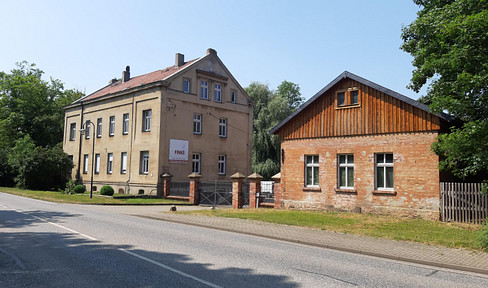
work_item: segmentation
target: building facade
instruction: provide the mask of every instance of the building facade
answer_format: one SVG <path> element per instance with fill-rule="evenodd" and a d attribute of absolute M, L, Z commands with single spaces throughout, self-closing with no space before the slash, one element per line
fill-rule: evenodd
<path fill-rule="evenodd" d="M 339 76 L 271 131 L 281 138 L 282 155 L 281 172 L 281 192 L 276 200 L 283 208 L 349 210 L 370 213 L 391 214 L 403 216 L 417 216 L 432 219 L 439 218 L 439 181 L 438 156 L 431 151 L 431 145 L 439 134 L 449 126 L 450 117 L 444 114 L 438 115 L 430 113 L 428 107 L 414 100 L 346 71 Z"/>
<path fill-rule="evenodd" d="M 174 181 L 187 181 L 190 173 L 200 173 L 203 181 L 224 180 L 236 172 L 251 174 L 252 106 L 250 98 L 222 62 L 214 49 L 208 49 L 205 56 L 185 62 L 184 55 L 177 53 L 174 66 L 131 78 L 129 66 L 122 72 L 122 80 L 112 80 L 110 84 L 91 94 L 84 97 L 65 107 L 65 129 L 63 145 L 64 150 L 73 160 L 75 166 L 72 173 L 72 178 L 78 178 L 86 184 L 90 182 L 92 168 L 94 176 L 94 186 L 99 189 L 104 185 L 112 185 L 116 193 L 145 194 L 161 194 L 162 174 L 171 174 Z M 80 129 L 87 129 L 86 133 L 81 133 Z"/>

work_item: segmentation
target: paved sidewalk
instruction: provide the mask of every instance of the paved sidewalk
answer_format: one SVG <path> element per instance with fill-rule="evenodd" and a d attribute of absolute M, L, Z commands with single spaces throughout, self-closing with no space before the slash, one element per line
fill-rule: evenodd
<path fill-rule="evenodd" d="M 456 249 L 433 246 L 416 243 L 381 239 L 370 237 L 339 233 L 315 229 L 269 223 L 257 221 L 232 218 L 226 218 L 196 215 L 191 215 L 168 212 L 157 212 L 153 210 L 145 213 L 132 214 L 128 211 L 132 215 L 197 226 L 258 236 L 291 242 L 339 250 L 397 260 L 465 271 L 488 274 L 488 253 L 468 251 L 463 249 Z"/>

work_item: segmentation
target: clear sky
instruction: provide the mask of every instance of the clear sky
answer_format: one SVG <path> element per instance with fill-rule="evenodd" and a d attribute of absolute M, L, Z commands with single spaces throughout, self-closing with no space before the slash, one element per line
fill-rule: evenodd
<path fill-rule="evenodd" d="M 408 25 L 415 19 L 418 8 L 411 0 L 371 0 L 273 1 L 269 0 L 227 1 L 208 0 L 204 1 L 177 0 L 173 1 L 107 1 L 97 0 L 69 1 L 50 1 L 0 0 L 0 71 L 8 72 L 15 67 L 15 63 L 24 60 L 35 64 L 49 76 L 61 80 L 67 88 L 76 88 L 88 94 L 104 86 L 114 77 L 120 78 L 125 66 L 130 65 L 132 77 L 174 65 L 175 52 L 184 53 L 187 60 L 204 56 L 207 48 L 214 48 L 224 63 L 244 88 L 254 81 L 266 83 L 274 90 L 284 79 L 299 84 L 303 97 L 308 99 L 345 70 L 349 71 L 414 99 L 426 92 L 417 94 L 407 88 L 413 68 L 410 55 L 400 50 L 402 25 Z"/>

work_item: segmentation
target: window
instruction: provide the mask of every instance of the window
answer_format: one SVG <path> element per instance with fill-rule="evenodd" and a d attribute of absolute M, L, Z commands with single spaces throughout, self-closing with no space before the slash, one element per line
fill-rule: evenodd
<path fill-rule="evenodd" d="M 217 102 L 222 102 L 221 93 L 221 84 L 214 84 L 214 101 Z"/>
<path fill-rule="evenodd" d="M 109 136 L 114 136 L 115 126 L 115 116 L 110 116 L 109 131 Z"/>
<path fill-rule="evenodd" d="M 231 91 L 231 101 L 232 103 L 236 103 L 237 94 L 236 91 Z"/>
<path fill-rule="evenodd" d="M 201 81 L 201 99 L 208 99 L 208 81 L 202 80 Z"/>
<path fill-rule="evenodd" d="M 99 174 L 100 168 L 100 154 L 95 154 L 95 172 L 93 173 L 98 174 Z"/>
<path fill-rule="evenodd" d="M 70 126 L 70 134 L 69 139 L 70 141 L 74 141 L 75 140 L 76 130 L 76 123 L 71 123 Z"/>
<path fill-rule="evenodd" d="M 353 188 L 354 186 L 354 155 L 350 154 L 346 154 L 348 155 L 338 155 L 338 183 L 339 188 Z"/>
<path fill-rule="evenodd" d="M 121 155 L 121 174 L 126 174 L 127 170 L 127 152 L 122 152 Z"/>
<path fill-rule="evenodd" d="M 123 134 L 126 135 L 128 134 L 129 130 L 129 114 L 127 113 L 125 114 L 123 114 Z"/>
<path fill-rule="evenodd" d="M 183 79 L 183 92 L 186 93 L 190 93 L 190 80 L 188 79 Z"/>
<path fill-rule="evenodd" d="M 202 114 L 194 114 L 193 125 L 193 133 L 196 134 L 201 134 L 202 132 Z"/>
<path fill-rule="evenodd" d="M 392 190 L 394 186 L 393 187 L 394 181 L 393 158 L 393 153 L 384 153 L 375 155 L 376 177 L 376 190 Z"/>
<path fill-rule="evenodd" d="M 352 97 L 351 102 L 353 104 L 358 104 L 358 94 L 359 94 L 357 90 L 356 91 L 352 91 L 351 94 L 351 99 Z"/>
<path fill-rule="evenodd" d="M 84 154 L 83 169 L 83 174 L 87 174 L 88 172 L 88 154 Z"/>
<path fill-rule="evenodd" d="M 225 118 L 220 118 L 219 121 L 219 136 L 222 137 L 227 137 L 227 119 Z"/>
<path fill-rule="evenodd" d="M 345 105 L 345 93 L 343 92 L 339 93 L 338 94 L 338 105 L 340 106 Z"/>
<path fill-rule="evenodd" d="M 140 164 L 141 162 L 140 173 L 143 174 L 148 174 L 149 168 L 149 151 L 141 151 L 141 156 Z"/>
<path fill-rule="evenodd" d="M 97 129 L 96 134 L 97 132 L 97 138 L 100 138 L 102 135 L 102 118 L 98 118 L 97 121 Z"/>
<path fill-rule="evenodd" d="M 143 126 L 142 131 L 146 132 L 151 130 L 151 114 L 152 114 L 150 109 L 148 110 L 144 110 L 143 113 Z"/>
<path fill-rule="evenodd" d="M 319 156 L 317 155 L 308 155 L 306 156 L 305 175 L 305 186 L 308 187 L 318 187 L 319 185 Z"/>
<path fill-rule="evenodd" d="M 193 153 L 192 158 L 192 173 L 201 173 L 200 166 L 201 168 L 201 154 L 199 153 Z"/>
<path fill-rule="evenodd" d="M 218 158 L 218 174 L 221 175 L 225 175 L 226 173 L 226 155 L 219 155 Z"/>
<path fill-rule="evenodd" d="M 91 120 L 87 120 L 85 123 L 85 139 L 90 139 L 90 127 L 91 129 L 90 124 L 91 126 L 90 121 Z"/>
<path fill-rule="evenodd" d="M 107 164 L 107 174 L 112 174 L 113 166 L 113 153 L 108 153 Z"/>

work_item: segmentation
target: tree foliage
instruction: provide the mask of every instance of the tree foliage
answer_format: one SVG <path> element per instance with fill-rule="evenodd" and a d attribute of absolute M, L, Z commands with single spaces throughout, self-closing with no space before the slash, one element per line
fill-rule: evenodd
<path fill-rule="evenodd" d="M 440 168 L 449 169 L 457 176 L 464 177 L 487 171 L 488 156 L 486 152 L 488 147 L 488 60 L 488 0 L 413 0 L 421 7 L 416 20 L 402 29 L 402 38 L 404 42 L 401 48 L 414 57 L 413 63 L 415 67 L 409 87 L 417 92 L 425 85 L 428 85 L 427 95 L 422 97 L 422 101 L 429 104 L 433 112 L 439 113 L 444 111 L 465 122 L 464 126 L 454 129 L 447 135 L 441 135 L 433 146 L 433 150 L 441 157 Z"/>
<path fill-rule="evenodd" d="M 72 162 L 63 151 L 60 144 L 63 138 L 64 112 L 63 107 L 84 95 L 80 92 L 75 90 L 65 90 L 61 81 L 51 78 L 49 82 L 42 80 L 43 71 L 24 61 L 20 63 L 10 73 L 0 72 L 0 185 L 12 185 L 14 180 L 18 186 L 39 189 L 50 189 L 62 187 L 66 184 L 66 176 L 72 166 Z"/>
<path fill-rule="evenodd" d="M 253 101 L 254 105 L 253 116 L 254 116 L 253 131 L 252 164 L 253 171 L 259 173 L 266 179 L 270 179 L 272 176 L 280 171 L 280 141 L 277 135 L 270 135 L 269 131 L 287 117 L 298 107 L 304 102 L 301 96 L 299 86 L 291 82 L 283 81 L 278 87 L 276 91 L 272 91 L 267 84 L 256 82 L 251 83 L 246 89 L 246 91 Z"/>

